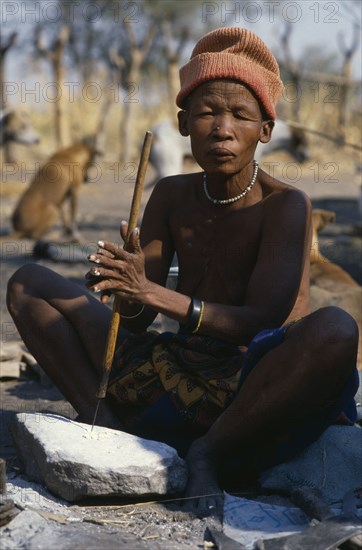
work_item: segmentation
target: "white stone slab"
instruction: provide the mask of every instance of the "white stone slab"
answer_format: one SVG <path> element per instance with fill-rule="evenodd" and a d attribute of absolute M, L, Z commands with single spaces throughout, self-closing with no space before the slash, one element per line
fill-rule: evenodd
<path fill-rule="evenodd" d="M 181 493 L 186 485 L 187 477 L 186 463 L 178 456 L 176 450 L 165 444 L 140 438 L 118 431 L 95 426 L 92 433 L 90 426 L 55 415 L 40 414 L 17 414 L 13 430 L 15 441 L 29 478 L 44 483 L 51 492 L 69 501 L 73 501 L 96 496 L 116 496 L 133 497 Z"/>

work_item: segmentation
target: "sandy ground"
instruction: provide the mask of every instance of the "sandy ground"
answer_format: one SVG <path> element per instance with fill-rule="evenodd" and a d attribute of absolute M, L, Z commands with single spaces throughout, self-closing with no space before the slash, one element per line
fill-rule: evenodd
<path fill-rule="evenodd" d="M 33 257 L 33 242 L 29 240 L 16 241 L 8 239 L 1 242 L 1 282 L 0 286 L 1 308 L 1 342 L 20 339 L 5 306 L 6 284 L 12 273 L 23 264 L 36 261 L 83 285 L 87 264 L 86 257 L 100 238 L 119 241 L 118 232 L 120 220 L 127 219 L 132 197 L 133 185 L 127 170 L 115 169 L 114 159 L 107 162 L 103 160 L 99 170 L 91 176 L 94 181 L 84 186 L 80 198 L 79 224 L 85 243 L 80 247 L 81 261 L 71 262 L 76 249 L 70 245 L 66 246 L 58 262 Z M 310 161 L 303 168 L 292 164 L 288 156 L 279 155 L 275 173 L 305 191 L 312 198 L 314 208 L 324 208 L 336 212 L 336 223 L 327 227 L 321 234 L 320 243 L 322 251 L 327 257 L 343 266 L 358 282 L 362 283 L 361 237 L 357 227 L 361 222 L 358 206 L 361 175 L 356 169 L 356 162 L 337 163 L 334 159 L 338 156 L 331 151 L 324 160 Z M 180 513 L 178 505 L 145 505 L 142 509 L 134 508 L 132 518 L 125 532 L 134 534 L 147 543 L 147 548 L 201 548 L 207 521 Z M 53 386 L 45 387 L 37 377 L 27 371 L 20 380 L 8 380 L 1 383 L 2 425 L 0 433 L 1 443 L 1 457 L 7 460 L 9 474 L 21 471 L 21 465 L 18 461 L 9 430 L 15 412 L 34 412 L 48 409 L 61 414 L 65 409 L 70 410 L 60 393 Z M 30 180 L 29 176 L 22 178 L 21 170 L 12 175 L 4 174 L 1 190 L 1 232 L 4 236 L 10 229 L 9 217 L 19 196 Z M 91 513 L 96 520 L 104 519 L 111 520 L 114 514 L 109 508 L 94 508 Z M 61 241 L 59 227 L 56 227 L 49 238 L 53 241 Z M 146 185 L 143 198 L 144 205 L 152 189 L 151 185 Z M 146 182 L 151 182 L 153 175 L 152 166 L 148 169 Z M 132 546 L 129 542 L 123 547 L 142 548 L 135 542 Z M 193 167 L 188 165 L 185 170 Z"/>

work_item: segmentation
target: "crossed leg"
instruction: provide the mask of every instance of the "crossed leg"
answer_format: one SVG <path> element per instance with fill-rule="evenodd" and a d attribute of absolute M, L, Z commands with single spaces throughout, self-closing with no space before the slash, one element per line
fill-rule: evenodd
<path fill-rule="evenodd" d="M 220 499 L 213 496 L 222 494 L 218 482 L 218 474 L 221 464 L 229 457 L 256 446 L 260 448 L 260 444 L 264 441 L 271 442 L 292 432 L 295 425 L 305 421 L 313 425 L 314 419 L 327 418 L 332 406 L 337 402 L 347 382 L 352 375 L 356 361 L 358 341 L 358 329 L 352 317 L 339 308 L 327 307 L 311 314 L 290 327 L 282 344 L 267 353 L 253 369 L 243 384 L 236 398 L 216 421 L 205 435 L 192 444 L 186 457 L 190 473 L 187 491 L 187 496 L 211 496 L 190 500 L 195 512 L 203 513 L 209 509 L 220 507 Z"/>
<path fill-rule="evenodd" d="M 100 369 L 106 342 L 111 312 L 109 308 L 102 304 L 87 291 L 52 271 L 36 264 L 22 266 L 11 278 L 8 284 L 7 303 L 9 311 L 24 342 L 42 367 L 79 414 L 82 421 L 88 423 L 92 422 L 96 404 L 96 395 L 100 380 Z M 102 399 L 97 417 L 97 424 L 109 427 L 121 428 L 121 424 L 110 408 L 106 399 Z M 120 328 L 119 343 L 128 333 Z"/>
<path fill-rule="evenodd" d="M 260 445 L 261 441 L 278 437 L 292 431 L 295 424 L 328 413 L 329 407 L 338 400 L 347 381 L 351 376 L 356 361 L 358 341 L 358 329 L 352 317 L 339 308 L 327 307 L 313 313 L 289 328 L 284 342 L 265 355 L 251 372 L 234 400 L 205 435 L 192 443 L 186 458 L 190 472 L 187 497 L 221 494 L 218 482 L 218 472 L 223 461 L 237 451 Z M 47 373 L 80 415 L 84 422 L 92 422 L 99 383 L 99 371 L 106 341 L 111 311 L 86 291 L 50 270 L 37 265 L 28 265 L 19 269 L 8 282 L 8 308 L 25 343 Z M 98 424 L 121 428 L 120 422 L 104 399 L 99 411 Z M 211 497 L 191 501 L 196 503 L 195 512 L 220 504 L 218 499 Z M 119 341 L 128 334 L 120 329 Z"/>

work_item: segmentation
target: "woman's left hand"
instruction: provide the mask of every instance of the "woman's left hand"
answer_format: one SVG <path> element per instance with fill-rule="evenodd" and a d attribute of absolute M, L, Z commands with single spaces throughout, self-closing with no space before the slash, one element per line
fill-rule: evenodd
<path fill-rule="evenodd" d="M 144 255 L 140 245 L 139 232 L 138 227 L 131 233 L 126 249 L 119 245 L 106 241 L 98 241 L 98 251 L 90 255 L 88 259 L 96 265 L 90 269 L 86 276 L 88 280 L 87 287 L 95 292 L 105 292 L 110 291 L 124 299 L 140 301 L 136 298 L 145 291 L 148 282 L 145 275 L 145 266 Z M 121 231 L 121 235 L 125 240 L 127 229 L 127 223 L 122 222 Z"/>

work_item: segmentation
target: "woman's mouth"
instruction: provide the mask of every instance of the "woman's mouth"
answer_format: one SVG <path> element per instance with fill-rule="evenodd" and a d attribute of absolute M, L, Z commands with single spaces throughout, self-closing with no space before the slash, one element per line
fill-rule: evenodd
<path fill-rule="evenodd" d="M 221 159 L 232 158 L 235 156 L 233 152 L 228 149 L 224 147 L 215 147 L 210 150 L 208 154 Z"/>

